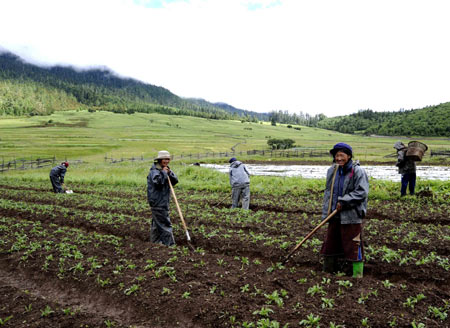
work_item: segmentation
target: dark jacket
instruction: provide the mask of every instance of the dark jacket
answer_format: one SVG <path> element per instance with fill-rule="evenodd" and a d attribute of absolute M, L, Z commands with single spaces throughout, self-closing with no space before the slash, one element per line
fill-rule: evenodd
<path fill-rule="evenodd" d="M 397 162 L 396 167 L 397 165 L 399 174 L 407 174 L 416 173 L 416 164 L 414 160 L 410 157 L 406 156 L 407 149 L 405 147 L 405 149 L 397 151 Z"/>
<path fill-rule="evenodd" d="M 51 169 L 50 173 L 50 177 L 59 178 L 60 183 L 64 183 L 64 179 L 67 169 L 65 165 L 60 164 L 60 165 L 57 166 Z"/>
<path fill-rule="evenodd" d="M 168 179 L 170 176 L 170 180 L 173 186 L 178 183 L 178 178 L 172 170 L 168 175 L 157 162 L 151 168 L 147 178 L 147 192 L 148 202 L 151 207 L 163 208 L 169 210 L 170 193 L 171 193 L 169 184 Z"/>
<path fill-rule="evenodd" d="M 350 166 L 341 171 L 342 175 L 336 174 L 334 190 L 330 191 L 334 170 L 337 164 L 334 164 L 328 169 L 322 211 L 322 219 L 328 216 L 329 208 L 329 201 L 331 196 L 333 195 L 332 202 L 332 207 L 330 211 L 335 209 L 337 201 L 341 202 L 343 207 L 341 211 L 339 212 L 341 224 L 355 224 L 362 223 L 362 219 L 365 217 L 367 209 L 367 203 L 369 188 L 369 183 L 367 175 L 364 169 L 360 167 L 359 162 L 351 162 Z M 335 198 L 338 193 L 339 195 L 336 200 Z"/>
<path fill-rule="evenodd" d="M 238 161 L 234 161 L 230 166 L 229 177 L 230 181 L 230 185 L 233 187 L 244 186 L 242 185 L 250 184 L 250 177 L 249 179 L 250 174 L 247 169 L 245 165 L 242 162 Z"/>

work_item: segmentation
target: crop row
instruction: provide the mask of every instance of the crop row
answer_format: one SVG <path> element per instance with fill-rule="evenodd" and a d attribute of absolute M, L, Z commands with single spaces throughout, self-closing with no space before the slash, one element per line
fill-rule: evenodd
<path fill-rule="evenodd" d="M 240 256 L 231 254 L 208 254 L 199 246 L 194 253 L 186 247 L 165 248 L 144 242 L 55 224 L 9 217 L 0 217 L 0 233 L 2 237 L 0 252 L 5 265 L 5 254 L 10 268 L 31 270 L 54 281 L 60 280 L 70 285 L 75 281 L 82 288 L 90 288 L 90 292 L 108 295 L 113 298 L 125 298 L 124 305 L 128 302 L 138 303 L 141 310 L 147 309 L 150 318 L 155 314 L 147 307 L 147 303 L 154 302 L 156 294 L 160 307 L 169 301 L 177 302 L 182 311 L 194 311 L 189 304 L 192 299 L 201 300 L 205 307 L 195 310 L 204 323 L 209 321 L 224 325 L 233 324 L 243 326 L 267 320 L 278 321 L 285 317 L 309 319 L 318 318 L 324 323 L 346 324 L 344 316 L 338 314 L 342 311 L 330 311 L 350 302 L 354 305 L 352 311 L 363 320 L 379 322 L 379 318 L 368 312 L 366 306 L 370 303 L 383 311 L 386 325 L 390 322 L 404 323 L 401 312 L 409 312 L 419 322 L 436 322 L 448 312 L 448 306 L 435 290 L 427 290 L 419 294 L 409 290 L 408 284 L 369 278 L 371 289 L 362 288 L 359 283 L 340 276 L 318 275 L 315 269 L 292 266 L 287 267 L 264 258 Z M 246 305 L 244 309 L 236 309 L 231 305 L 237 297 Z M 400 300 L 389 300 L 389 294 L 393 289 L 401 294 Z M 353 299 L 355 292 L 359 295 L 357 299 Z"/>

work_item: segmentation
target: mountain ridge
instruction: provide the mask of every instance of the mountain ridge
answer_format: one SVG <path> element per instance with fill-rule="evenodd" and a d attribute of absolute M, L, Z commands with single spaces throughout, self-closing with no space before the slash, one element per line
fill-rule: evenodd
<path fill-rule="evenodd" d="M 79 102 L 81 107 L 119 112 L 132 112 L 136 111 L 145 112 L 157 111 L 168 114 L 190 115 L 216 119 L 233 119 L 249 118 L 255 120 L 268 118 L 268 114 L 239 109 L 227 104 L 223 106 L 214 104 L 203 99 L 183 98 L 176 95 L 166 88 L 146 83 L 134 78 L 121 76 L 112 70 L 105 66 L 85 68 L 80 68 L 73 66 L 41 66 L 30 63 L 13 53 L 5 50 L 0 53 L 0 81 L 36 83 L 40 86 L 64 91 L 69 97 L 73 96 Z M 7 109 L 3 109 L 3 113 L 14 114 L 48 114 L 56 109 L 42 110 L 45 104 L 35 104 L 31 103 L 25 108 L 8 113 Z"/>

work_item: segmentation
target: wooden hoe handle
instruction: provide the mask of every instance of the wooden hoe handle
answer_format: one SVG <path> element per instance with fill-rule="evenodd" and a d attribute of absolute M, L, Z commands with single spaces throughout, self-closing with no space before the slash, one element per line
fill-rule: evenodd
<path fill-rule="evenodd" d="M 169 184 L 173 198 L 174 198 L 177 209 L 184 229 L 187 237 L 187 240 L 190 241 L 191 239 L 188 231 L 187 226 L 184 219 L 179 205 L 175 194 L 174 189 L 170 180 L 170 176 L 169 175 L 168 180 Z"/>
<path fill-rule="evenodd" d="M 330 214 L 317 226 L 298 244 L 292 249 L 285 259 L 283 263 L 283 264 L 287 262 L 288 260 L 297 249 L 307 240 L 319 229 L 326 223 L 337 213 L 337 209 Z"/>

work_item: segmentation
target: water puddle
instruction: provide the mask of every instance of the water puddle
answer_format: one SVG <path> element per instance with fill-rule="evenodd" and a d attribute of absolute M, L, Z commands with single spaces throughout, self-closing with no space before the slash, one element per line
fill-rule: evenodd
<path fill-rule="evenodd" d="M 318 179 L 325 178 L 329 166 L 317 165 L 318 166 L 308 165 L 272 165 L 250 164 L 245 164 L 251 175 L 276 176 L 293 177 L 300 176 L 304 178 Z M 443 181 L 450 180 L 450 167 L 446 166 L 417 166 L 416 173 L 418 178 L 426 180 L 441 180 Z M 396 166 L 362 166 L 366 171 L 369 176 L 375 179 L 395 181 L 400 181 L 401 177 Z M 202 167 L 208 167 L 225 173 L 229 173 L 229 165 L 206 164 L 202 164 Z"/>

